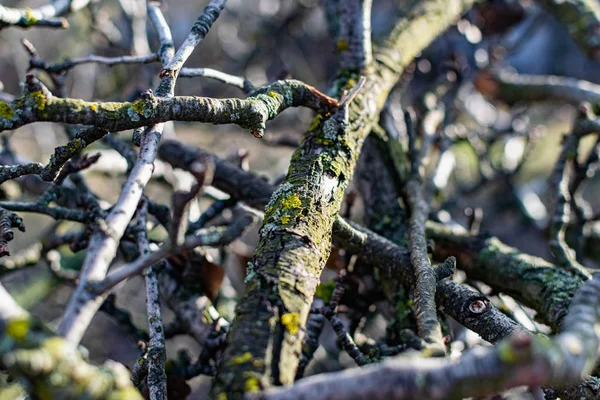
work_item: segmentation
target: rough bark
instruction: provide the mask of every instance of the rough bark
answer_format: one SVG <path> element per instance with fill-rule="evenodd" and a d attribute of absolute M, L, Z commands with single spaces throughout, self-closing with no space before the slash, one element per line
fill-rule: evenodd
<path fill-rule="evenodd" d="M 352 176 L 363 141 L 377 120 L 386 98 L 406 65 L 442 31 L 470 6 L 472 1 L 426 1 L 416 10 L 412 10 L 393 31 L 388 40 L 376 53 L 376 67 L 366 72 L 366 83 L 348 108 L 340 108 L 328 116 L 319 116 L 294 155 L 285 180 L 273 196 L 267 208 L 258 246 L 250 269 L 250 276 L 246 294 L 240 301 L 236 310 L 236 317 L 229 333 L 223 360 L 211 393 L 212 398 L 239 398 L 243 392 L 253 392 L 272 385 L 289 384 L 293 382 L 298 364 L 305 325 L 319 278 L 330 251 L 331 230 L 338 213 L 345 187 Z M 352 87 L 352 78 L 345 70 L 338 78 L 336 91 L 339 96 L 342 89 Z"/>

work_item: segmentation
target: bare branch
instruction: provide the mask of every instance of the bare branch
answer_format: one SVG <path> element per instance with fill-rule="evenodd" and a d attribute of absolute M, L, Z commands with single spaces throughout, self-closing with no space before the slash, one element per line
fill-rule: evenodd
<path fill-rule="evenodd" d="M 559 158 L 555 164 L 554 171 L 551 177 L 551 182 L 557 189 L 554 214 L 550 227 L 551 238 L 550 246 L 555 257 L 558 263 L 561 267 L 585 280 L 589 279 L 591 275 L 584 266 L 579 263 L 566 242 L 566 229 L 570 219 L 572 201 L 570 189 L 571 176 L 575 169 L 574 164 L 577 156 L 580 139 L 586 132 L 581 130 L 582 126 L 582 122 L 586 120 L 586 115 L 580 113 L 574 123 L 573 131 L 570 135 L 566 136 Z"/>
<path fill-rule="evenodd" d="M 506 71 L 492 73 L 488 71 L 481 71 L 475 79 L 475 85 L 482 94 L 494 99 L 498 99 L 511 105 L 520 102 L 560 101 L 578 105 L 583 102 L 589 102 L 595 105 L 600 103 L 600 85 L 585 81 L 567 77 L 532 75 L 518 74 Z"/>
<path fill-rule="evenodd" d="M 190 33 L 186 38 L 184 42 L 180 47 L 177 52 L 165 66 L 161 72 L 161 78 L 168 76 L 172 77 L 173 81 L 172 85 L 174 86 L 174 81 L 179 73 L 185 62 L 193 51 L 204 38 L 218 17 L 225 6 L 226 0 L 212 0 L 206 7 L 193 26 Z M 167 79 L 162 82 L 169 82 Z"/>
<path fill-rule="evenodd" d="M 371 14 L 372 0 L 350 0 L 348 1 L 339 2 L 340 14 L 339 22 L 340 24 L 340 31 L 337 44 L 337 48 L 340 53 L 340 68 L 347 69 L 361 70 L 371 65 L 373 60 L 371 38 Z"/>
<path fill-rule="evenodd" d="M 248 215 L 234 222 L 229 226 L 225 228 L 216 228 L 212 227 L 200 231 L 195 235 L 186 237 L 185 241 L 179 246 L 169 244 L 161 246 L 159 250 L 147 254 L 139 258 L 135 261 L 108 275 L 105 279 L 93 284 L 93 292 L 100 294 L 106 292 L 120 282 L 140 273 L 145 269 L 161 261 L 170 255 L 175 254 L 201 246 L 207 246 L 216 247 L 229 244 L 234 240 L 241 236 L 254 220 L 254 216 Z"/>
<path fill-rule="evenodd" d="M 79 153 L 87 146 L 108 134 L 108 131 L 96 128 L 92 128 L 79 132 L 76 138 L 70 141 L 65 145 L 56 148 L 47 165 L 43 166 L 38 163 L 32 163 L 23 165 L 5 166 L 0 166 L 0 184 L 8 180 L 16 178 L 25 175 L 35 174 L 40 176 L 44 181 L 51 182 L 58 176 L 63 166 L 70 158 Z"/>
<path fill-rule="evenodd" d="M 146 301 L 149 332 L 149 340 L 147 358 L 147 381 L 151 400 L 167 400 L 167 384 L 165 368 L 166 353 L 165 338 L 161 314 L 158 281 L 159 265 L 153 265 L 147 272 L 145 276 L 146 290 Z M 138 230 L 137 237 L 138 246 L 142 257 L 150 252 L 146 229 L 147 217 L 147 206 L 144 201 L 138 211 L 138 219 L 137 226 Z"/>
<path fill-rule="evenodd" d="M 440 324 L 437 318 L 437 310 L 435 302 L 436 282 L 434 272 L 427 253 L 427 247 L 425 226 L 429 213 L 429 205 L 425 198 L 423 176 L 428 148 L 433 132 L 425 132 L 420 151 L 415 150 L 416 134 L 414 126 L 409 126 L 409 144 L 411 156 L 411 170 L 409 178 L 405 185 L 404 192 L 407 204 L 410 210 L 410 219 L 408 228 L 410 241 L 410 254 L 415 276 L 414 294 L 415 308 L 415 314 L 420 337 L 428 344 L 426 350 L 431 355 L 438 356 L 446 354 Z M 405 118 L 407 125 L 413 125 L 407 112 Z"/>

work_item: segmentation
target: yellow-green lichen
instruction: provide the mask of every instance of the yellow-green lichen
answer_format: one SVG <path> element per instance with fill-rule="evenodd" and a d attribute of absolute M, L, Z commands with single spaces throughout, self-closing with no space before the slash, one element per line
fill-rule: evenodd
<path fill-rule="evenodd" d="M 250 378 L 245 381 L 244 390 L 244 392 L 256 392 L 260 391 L 260 384 L 257 378 Z"/>
<path fill-rule="evenodd" d="M 349 42 L 344 39 L 339 39 L 336 46 L 338 51 L 341 52 L 348 50 L 349 46 Z"/>
<path fill-rule="evenodd" d="M 1 101 L 0 102 L 0 117 L 11 120 L 14 114 L 14 111 L 8 103 Z"/>
<path fill-rule="evenodd" d="M 138 101 L 133 102 L 132 106 L 131 106 L 133 110 L 137 112 L 138 114 L 142 114 L 144 110 L 144 101 L 140 100 L 136 100 Z"/>
<path fill-rule="evenodd" d="M 239 356 L 234 357 L 231 361 L 235 364 L 239 364 L 246 363 L 252 360 L 253 357 L 251 353 L 249 352 L 247 352 Z"/>
<path fill-rule="evenodd" d="M 292 194 L 288 196 L 282 201 L 282 210 L 289 209 L 299 208 L 302 204 L 302 203 L 299 197 L 295 194 Z"/>
<path fill-rule="evenodd" d="M 96 104 L 90 104 L 89 108 L 90 108 L 91 111 L 96 112 L 98 108 Z"/>
<path fill-rule="evenodd" d="M 288 224 L 291 218 L 289 215 L 283 215 L 280 219 L 281 224 L 286 225 Z"/>
<path fill-rule="evenodd" d="M 287 313 L 282 315 L 281 319 L 281 323 L 285 326 L 289 333 L 293 335 L 297 334 L 299 332 L 300 318 L 298 313 Z"/>
<path fill-rule="evenodd" d="M 13 319 L 7 324 L 6 331 L 7 335 L 11 337 L 16 340 L 22 340 L 27 334 L 29 330 L 30 324 L 30 319 Z"/>
<path fill-rule="evenodd" d="M 27 26 L 31 26 L 35 24 L 37 22 L 37 18 L 35 18 L 32 12 L 31 8 L 27 8 L 25 12 L 25 22 Z"/>
<path fill-rule="evenodd" d="M 278 94 L 276 92 L 270 91 L 269 93 L 268 91 L 268 96 L 274 98 L 276 98 Z"/>
<path fill-rule="evenodd" d="M 317 129 L 320 125 L 322 118 L 323 120 L 323 115 L 321 114 L 317 114 L 313 120 L 309 128 L 308 127 L 308 131 L 313 131 Z"/>
<path fill-rule="evenodd" d="M 37 109 L 41 111 L 45 109 L 47 100 L 45 95 L 40 91 L 36 91 L 31 93 L 30 94 L 32 98 L 37 108 Z"/>
<path fill-rule="evenodd" d="M 328 146 L 334 143 L 333 140 L 325 138 L 318 137 L 316 140 L 316 142 L 322 145 L 327 146 Z"/>

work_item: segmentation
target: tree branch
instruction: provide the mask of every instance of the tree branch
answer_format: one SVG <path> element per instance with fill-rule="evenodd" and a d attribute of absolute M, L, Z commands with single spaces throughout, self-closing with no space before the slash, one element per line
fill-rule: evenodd
<path fill-rule="evenodd" d="M 414 399 L 419 398 L 438 399 L 475 397 L 523 385 L 530 386 L 577 383 L 592 371 L 598 359 L 599 332 L 593 328 L 600 319 L 597 308 L 600 303 L 600 274 L 596 276 L 581 288 L 574 298 L 568 314 L 565 319 L 565 330 L 553 340 L 524 334 L 516 334 L 498 344 L 495 348 L 473 350 L 464 355 L 457 361 L 438 359 L 395 360 L 372 366 L 337 373 L 325 374 L 302 380 L 291 388 L 273 389 L 251 398 L 266 399 L 330 399 L 349 396 L 355 399 L 367 399 L 376 396 L 398 399 Z"/>
<path fill-rule="evenodd" d="M 348 106 L 337 110 L 328 116 L 319 116 L 294 155 L 285 180 L 272 197 L 267 208 L 258 246 L 251 267 L 256 277 L 247 284 L 246 296 L 238 303 L 235 320 L 229 333 L 223 359 L 212 389 L 212 396 L 238 396 L 244 392 L 275 385 L 292 383 L 296 374 L 304 329 L 319 278 L 330 251 L 331 230 L 343 198 L 343 192 L 352 176 L 363 141 L 377 120 L 385 99 L 397 81 L 404 67 L 459 15 L 473 3 L 469 1 L 432 1 L 424 1 L 419 9 L 411 11 L 380 50 L 375 58 L 379 63 L 373 72 L 360 71 L 367 78 L 363 88 Z M 349 90 L 359 77 L 352 82 L 343 70 L 336 82 L 336 91 Z M 291 320 L 296 322 L 292 325 L 282 323 Z M 253 362 L 238 362 L 247 359 Z"/>
<path fill-rule="evenodd" d="M 553 0 L 538 0 L 542 7 L 556 17 L 568 31 L 571 37 L 588 56 L 598 62 L 600 62 L 600 44 L 598 37 L 600 30 L 600 4 L 594 0 L 573 0 L 569 1 Z"/>
<path fill-rule="evenodd" d="M 158 97 L 147 91 L 142 99 L 132 102 L 86 102 L 81 100 L 55 97 L 33 76 L 29 75 L 27 79 L 28 92 L 22 97 L 10 103 L 0 102 L 0 131 L 11 130 L 35 122 L 60 122 L 70 124 L 90 125 L 112 131 L 126 130 L 169 121 L 186 121 L 207 122 L 215 124 L 228 124 L 233 123 L 251 131 L 257 137 L 263 137 L 266 122 L 290 107 L 304 106 L 322 113 L 328 112 L 337 106 L 337 101 L 321 93 L 314 88 L 299 81 L 279 81 L 257 90 L 247 99 L 218 99 L 190 96 L 170 97 Z"/>
<path fill-rule="evenodd" d="M 128 371 L 120 364 L 109 360 L 100 368 L 87 363 L 76 347 L 62 338 L 55 336 L 37 320 L 33 318 L 15 302 L 0 284 L 0 333 L 3 339 L 3 345 L 0 351 L 3 367 L 7 369 L 11 375 L 21 381 L 30 393 L 37 397 L 46 397 L 77 400 L 83 396 L 90 399 L 105 399 L 109 397 L 133 399 L 142 399 L 141 394 L 130 384 Z"/>
<path fill-rule="evenodd" d="M 541 258 L 525 254 L 500 242 L 497 238 L 483 235 L 474 236 L 463 230 L 452 229 L 436 223 L 427 222 L 427 236 L 435 241 L 434 259 L 442 260 L 452 254 L 457 257 L 457 263 L 470 279 L 479 280 L 492 287 L 495 291 L 508 294 L 526 306 L 535 310 L 539 320 L 547 324 L 555 330 L 561 326 L 573 296 L 582 283 L 581 279 L 569 272 L 555 266 Z"/>

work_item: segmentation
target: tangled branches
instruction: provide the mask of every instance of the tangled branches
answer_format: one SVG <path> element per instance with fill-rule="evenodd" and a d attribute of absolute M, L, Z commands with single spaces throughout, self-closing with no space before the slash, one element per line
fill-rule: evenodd
<path fill-rule="evenodd" d="M 300 80 L 290 78 L 284 67 L 255 86 L 248 78 L 205 67 L 185 67 L 219 21 L 239 15 L 242 5 L 210 0 L 177 48 L 160 3 L 145 4 L 142 11 L 138 0 L 119 0 L 123 13 L 131 24 L 129 54 L 114 54 L 119 31 L 106 17 L 103 4 L 60 1 L 32 10 L 0 6 L 0 28 L 68 27 L 65 16 L 84 7 L 95 21 L 92 27 L 114 49 L 58 62 L 46 61 L 31 42 L 22 40 L 29 61 L 20 96 L 3 92 L 0 85 L 0 366 L 15 389 L 40 398 L 187 398 L 190 379 L 211 376 L 210 399 L 306 399 L 358 398 L 438 399 L 501 395 L 514 388 L 536 398 L 600 398 L 596 367 L 599 343 L 600 275 L 594 275 L 599 240 L 597 206 L 587 192 L 599 164 L 600 85 L 572 78 L 510 73 L 495 44 L 503 42 L 506 29 L 520 24 L 525 14 L 553 13 L 588 57 L 598 62 L 600 11 L 593 0 L 539 0 L 539 7 L 491 2 L 473 8 L 475 0 L 422 0 L 404 4 L 379 42 L 371 40 L 372 14 L 379 11 L 370 0 L 332 1 L 324 5 L 330 35 L 334 38 L 336 71 L 328 95 Z M 248 151 L 239 151 L 226 159 L 186 142 L 182 122 L 236 125 L 272 147 L 286 142 L 295 146 L 286 175 L 273 182 L 248 170 Z M 578 107 L 544 193 L 553 212 L 548 212 L 538 189 L 521 183 L 541 134 L 529 121 L 530 104 L 549 100 Z M 72 291 L 55 332 L 15 301 L 8 275 L 48 265 L 51 294 L 59 285 Z M 139 352 L 130 370 L 109 360 L 101 367 L 90 364 L 80 343 L 99 310 L 116 322 L 119 328 L 138 343 Z M 472 196 L 497 189 L 531 224 L 543 247 L 511 246 L 483 231 L 511 224 L 501 219 L 492 224 Z M 134 68 L 139 76 L 129 78 L 142 87 L 125 94 L 110 88 L 109 101 L 79 99 L 67 82 L 82 66 Z M 46 163 L 34 162 L 17 153 L 12 141 L 36 122 L 64 125 L 67 141 L 56 147 Z M 205 77 L 241 89 L 246 98 L 175 94 L 179 78 Z M 10 257 L 14 228 L 24 232 L 29 214 L 47 215 L 56 221 L 36 242 Z M 293 107 L 303 107 L 316 113 L 303 138 L 271 139 L 271 128 L 292 123 L 281 113 Z M 312 6 L 300 5 L 277 28 L 259 19 L 276 51 Z M 143 275 L 146 318 L 138 319 L 134 305 L 117 303 L 122 289 Z M 167 341 L 190 336 L 199 347 L 195 361 L 187 350 L 174 357 L 167 350 Z M 233 40 L 230 27 L 218 32 L 231 59 L 244 45 Z M 254 83 L 265 79 L 248 66 L 257 55 L 247 50 L 244 69 Z M 103 190 L 115 175 L 123 178 L 119 193 Z M 470 54 L 456 43 L 465 41 L 482 44 Z M 165 305 L 173 311 L 174 321 L 166 322 Z M 232 134 L 215 128 L 209 134 L 220 137 Z M 476 172 L 464 173 L 469 156 Z M 588 151 L 585 142 L 596 135 L 596 144 Z M 147 36 L 146 17 L 157 36 Z M 486 113 L 495 113 L 495 123 L 486 123 Z"/>

